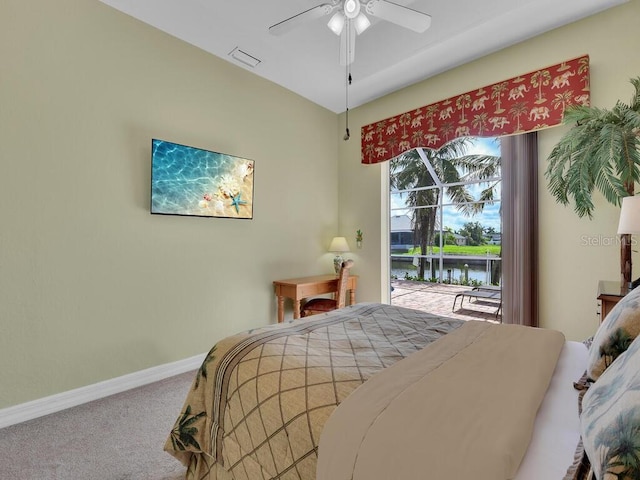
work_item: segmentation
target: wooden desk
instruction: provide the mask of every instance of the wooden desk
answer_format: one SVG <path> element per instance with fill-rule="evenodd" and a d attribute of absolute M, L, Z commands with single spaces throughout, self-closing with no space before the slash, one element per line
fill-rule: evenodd
<path fill-rule="evenodd" d="M 629 290 L 621 285 L 620 281 L 599 281 L 598 286 L 598 293 L 597 300 L 599 300 L 601 304 L 601 308 L 599 313 L 600 317 L 600 322 L 602 322 L 614 306 L 627 294 Z"/>
<path fill-rule="evenodd" d="M 322 275 L 273 281 L 277 298 L 277 303 L 278 307 L 277 314 L 279 323 L 284 322 L 284 301 L 285 297 L 293 299 L 293 319 L 300 319 L 300 311 L 301 301 L 306 298 L 318 295 L 337 292 L 337 283 L 338 277 L 333 274 Z M 350 275 L 348 280 L 347 289 L 349 296 L 349 304 L 355 304 L 355 292 L 357 285 L 358 275 Z"/>

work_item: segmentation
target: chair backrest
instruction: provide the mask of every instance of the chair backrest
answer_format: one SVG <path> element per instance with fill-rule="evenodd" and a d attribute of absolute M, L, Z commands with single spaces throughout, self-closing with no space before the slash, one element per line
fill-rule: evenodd
<path fill-rule="evenodd" d="M 338 287 L 336 297 L 336 308 L 344 308 L 346 304 L 346 297 L 347 287 L 349 275 L 349 270 L 354 264 L 353 260 L 349 260 L 343 261 L 340 271 L 338 281 Z"/>

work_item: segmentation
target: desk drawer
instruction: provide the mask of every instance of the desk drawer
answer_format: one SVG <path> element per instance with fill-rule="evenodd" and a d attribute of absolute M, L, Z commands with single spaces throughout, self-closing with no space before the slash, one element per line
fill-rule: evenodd
<path fill-rule="evenodd" d="M 316 295 L 335 292 L 337 288 L 337 280 L 332 281 L 320 283 L 303 285 L 299 287 L 298 292 L 300 298 L 305 298 Z"/>

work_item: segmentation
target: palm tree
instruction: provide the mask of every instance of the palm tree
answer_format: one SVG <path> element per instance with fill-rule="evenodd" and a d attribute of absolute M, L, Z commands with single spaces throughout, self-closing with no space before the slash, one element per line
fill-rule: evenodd
<path fill-rule="evenodd" d="M 551 102 L 555 110 L 560 108 L 563 112 L 565 110 L 568 104 L 572 101 L 572 97 L 573 93 L 572 91 L 566 91 L 566 92 L 555 94 L 554 98 Z"/>
<path fill-rule="evenodd" d="M 627 409 L 616 416 L 615 421 L 607 425 L 594 439 L 599 450 L 605 452 L 602 473 L 606 478 L 616 478 L 623 479 L 638 478 L 637 473 L 640 467 L 640 432 L 638 426 L 637 410 Z"/>
<path fill-rule="evenodd" d="M 619 328 L 609 337 L 607 341 L 603 342 L 599 349 L 599 355 L 603 360 L 604 358 L 605 368 L 609 367 L 615 359 L 616 359 L 627 350 L 634 339 L 625 329 Z"/>
<path fill-rule="evenodd" d="M 545 99 L 544 99 L 542 91 L 542 87 L 548 85 L 551 80 L 551 75 L 548 70 L 540 70 L 532 75 L 531 80 L 533 87 L 538 87 L 538 92 L 536 95 L 536 103 L 544 103 Z"/>
<path fill-rule="evenodd" d="M 468 94 L 464 94 L 459 96 L 456 100 L 456 105 L 457 109 L 461 111 L 460 123 L 465 123 L 468 121 L 465 117 L 465 109 L 471 107 L 471 96 Z"/>
<path fill-rule="evenodd" d="M 487 127 L 488 117 L 488 112 L 484 112 L 478 115 L 474 115 L 474 117 L 472 120 L 472 126 L 476 129 L 478 130 L 479 136 L 483 134 L 486 127 Z"/>
<path fill-rule="evenodd" d="M 587 106 L 573 105 L 566 108 L 564 115 L 564 123 L 574 125 L 553 149 L 548 159 L 548 164 L 545 174 L 550 192 L 560 204 L 567 205 L 573 200 L 575 212 L 581 217 L 586 216 L 592 218 L 594 207 L 592 196 L 594 189 L 600 191 L 607 201 L 615 205 L 620 205 L 622 197 L 634 195 L 634 183 L 640 181 L 640 77 L 630 80 L 636 90 L 629 104 L 618 101 L 612 109 L 605 109 Z M 630 282 L 630 266 L 631 252 L 630 235 L 622 235 L 621 248 L 622 280 L 626 283 Z"/>
<path fill-rule="evenodd" d="M 508 82 L 502 82 L 492 86 L 491 98 L 494 99 L 494 105 L 496 106 L 496 110 L 493 112 L 497 114 L 505 111 L 501 107 L 501 100 L 508 88 Z"/>
<path fill-rule="evenodd" d="M 522 102 L 516 102 L 510 107 L 509 113 L 511 117 L 516 119 L 517 125 L 516 131 L 521 131 L 520 117 L 527 114 L 528 109 L 526 103 Z"/>
<path fill-rule="evenodd" d="M 496 183 L 491 183 L 482 190 L 478 199 L 473 198 L 467 185 L 454 185 L 462 181 L 470 181 L 494 178 L 500 174 L 500 157 L 488 155 L 465 155 L 468 148 L 473 142 L 472 138 L 464 137 L 452 140 L 438 150 L 421 149 L 426 159 L 431 165 L 440 183 L 444 185 L 444 191 L 457 205 L 456 209 L 466 215 L 471 215 L 482 211 L 485 203 L 467 203 L 477 201 L 490 203 L 495 199 Z M 407 193 L 406 206 L 414 207 L 412 222 L 414 230 L 414 244 L 420 247 L 421 255 L 426 255 L 428 246 L 433 243 L 437 211 L 441 193 L 441 188 L 427 188 L 436 186 L 436 182 L 427 169 L 418 150 L 414 149 L 403 154 L 392 160 L 390 166 L 390 185 L 392 189 L 401 190 L 417 189 Z M 424 279 L 425 258 L 420 258 L 417 277 Z"/>
<path fill-rule="evenodd" d="M 206 411 L 199 412 L 198 414 L 192 414 L 191 405 L 187 405 L 186 409 L 180 418 L 176 422 L 170 434 L 171 439 L 174 450 L 179 451 L 184 451 L 189 449 L 189 446 L 193 446 L 197 450 L 202 450 L 196 439 L 198 432 L 198 428 L 194 425 L 199 423 L 199 420 L 206 415 Z"/>

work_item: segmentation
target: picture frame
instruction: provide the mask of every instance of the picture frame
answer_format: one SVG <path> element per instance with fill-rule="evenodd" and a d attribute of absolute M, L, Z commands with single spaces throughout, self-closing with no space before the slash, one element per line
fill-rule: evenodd
<path fill-rule="evenodd" d="M 254 175 L 255 161 L 211 150 L 203 149 L 158 139 L 152 139 L 151 168 L 151 214 L 226 218 L 253 219 Z"/>

